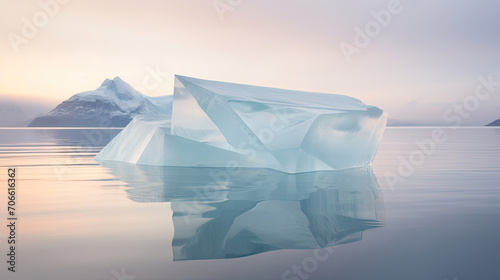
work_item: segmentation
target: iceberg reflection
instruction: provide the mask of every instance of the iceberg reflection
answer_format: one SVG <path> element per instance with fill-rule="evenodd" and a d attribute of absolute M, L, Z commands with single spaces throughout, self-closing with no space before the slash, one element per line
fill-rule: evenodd
<path fill-rule="evenodd" d="M 101 162 L 102 165 L 108 168 L 110 173 L 128 184 L 127 192 L 133 201 L 142 202 L 171 202 L 175 232 L 172 244 L 174 260 L 219 259 L 241 257 L 279 249 L 317 249 L 361 240 L 363 231 L 385 225 L 385 218 L 382 192 L 370 167 L 335 171 L 324 171 L 295 174 L 288 174 L 268 169 L 240 169 L 144 166 L 118 162 Z"/>

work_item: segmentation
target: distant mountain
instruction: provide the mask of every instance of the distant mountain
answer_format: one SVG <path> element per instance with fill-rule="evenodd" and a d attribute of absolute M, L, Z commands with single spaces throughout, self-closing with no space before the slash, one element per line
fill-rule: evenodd
<path fill-rule="evenodd" d="M 2 126 L 6 127 L 25 126 L 29 123 L 29 120 L 25 113 L 17 104 L 11 103 L 0 103 L 0 119 L 2 123 L 1 127 Z"/>
<path fill-rule="evenodd" d="M 499 119 L 495 121 L 494 121 L 491 123 L 486 126 L 500 126 L 500 119 Z"/>
<path fill-rule="evenodd" d="M 78 93 L 60 104 L 54 109 L 48 113 L 34 119 L 29 125 L 31 127 L 99 127 L 103 126 L 118 127 L 125 127 L 136 115 L 147 114 L 171 114 L 172 106 L 172 96 L 150 97 L 141 94 L 117 76 L 114 80 L 106 79 L 99 88 L 95 90 Z"/>
<path fill-rule="evenodd" d="M 49 101 L 36 98 L 17 97 L 15 96 L 0 95 L 0 127 L 24 127 L 28 125 L 34 118 L 38 116 L 48 112 L 54 105 L 54 103 Z"/>

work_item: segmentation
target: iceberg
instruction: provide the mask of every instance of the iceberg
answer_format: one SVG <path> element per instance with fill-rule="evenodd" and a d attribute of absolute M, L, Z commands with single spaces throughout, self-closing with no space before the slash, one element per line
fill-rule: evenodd
<path fill-rule="evenodd" d="M 172 242 L 173 261 L 212 259 L 223 259 L 243 257 L 276 250 L 291 249 L 319 249 L 361 241 L 365 231 L 386 226 L 386 218 L 383 194 L 371 167 L 290 174 L 269 169 L 245 168 L 232 172 L 224 168 L 169 167 L 138 165 L 120 162 L 101 162 L 107 172 L 127 186 L 125 190 L 130 200 L 140 203 L 169 203 L 172 211 L 172 223 L 175 231 Z"/>
<path fill-rule="evenodd" d="M 383 134 L 387 120 L 387 114 L 377 107 L 366 105 L 357 99 L 342 95 L 297 91 L 205 80 L 176 75 L 172 109 L 172 115 L 158 115 L 136 116 L 125 129 L 95 156 L 98 161 L 120 161 L 143 165 L 167 166 L 220 167 L 268 168 L 288 173 L 297 173 L 313 171 L 332 170 L 369 166 L 374 158 Z"/>

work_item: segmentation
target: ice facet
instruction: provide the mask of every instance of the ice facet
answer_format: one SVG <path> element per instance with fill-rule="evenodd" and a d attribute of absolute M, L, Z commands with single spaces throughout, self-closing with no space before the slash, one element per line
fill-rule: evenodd
<path fill-rule="evenodd" d="M 175 233 L 172 240 L 173 260 L 187 260 L 235 258 L 281 249 L 317 249 L 359 241 L 364 231 L 386 225 L 383 194 L 370 167 L 331 171 L 324 171 L 290 174 L 268 169 L 240 169 L 236 172 L 223 168 L 166 167 L 137 165 L 120 162 L 102 162 L 107 172 L 127 185 L 126 191 L 129 198 L 138 203 L 153 203 L 169 202 L 173 213 L 172 218 Z"/>
<path fill-rule="evenodd" d="M 373 106 L 369 106 L 356 99 L 346 96 L 270 88 L 197 79 L 183 76 L 176 76 L 171 123 L 169 118 L 164 116 L 137 117 L 111 142 L 98 155 L 95 159 L 125 161 L 138 164 L 169 166 L 197 166 L 224 167 L 229 164 L 244 167 L 269 168 L 290 173 L 324 170 L 332 170 L 368 166 L 372 162 L 384 131 L 387 118 L 383 111 Z"/>

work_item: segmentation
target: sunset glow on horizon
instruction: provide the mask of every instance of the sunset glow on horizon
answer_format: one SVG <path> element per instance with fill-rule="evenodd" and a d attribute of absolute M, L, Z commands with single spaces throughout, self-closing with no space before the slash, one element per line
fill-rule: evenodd
<path fill-rule="evenodd" d="M 411 102 L 426 103 L 456 102 L 474 90 L 479 76 L 500 76 L 499 63 L 500 34 L 487 32 L 500 23 L 496 13 L 500 8 L 500 4 L 487 1 L 460 3 L 453 1 L 372 1 L 363 4 L 340 1 L 234 1 L 231 7 L 227 1 L 200 0 L 166 1 L 71 1 L 41 0 L 15 1 L 11 0 L 0 3 L 0 15 L 4 20 L 0 30 L 4 39 L 0 41 L 0 95 L 34 97 L 62 101 L 77 93 L 97 88 L 106 79 L 118 76 L 146 95 L 153 96 L 172 94 L 174 75 L 178 74 L 206 79 L 308 91 L 344 94 L 390 110 Z M 350 54 L 346 56 L 346 44 L 353 47 Z"/>

